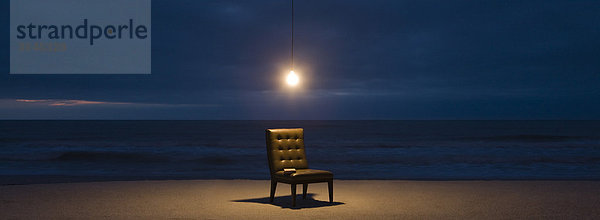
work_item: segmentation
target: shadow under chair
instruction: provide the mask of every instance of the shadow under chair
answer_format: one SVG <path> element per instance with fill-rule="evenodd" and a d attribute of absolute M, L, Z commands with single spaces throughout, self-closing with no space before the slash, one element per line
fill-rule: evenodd
<path fill-rule="evenodd" d="M 276 187 L 278 182 L 286 183 L 291 185 L 292 203 L 293 208 L 296 204 L 296 184 L 303 184 L 303 198 L 306 199 L 308 184 L 313 183 L 328 182 L 329 202 L 333 204 L 333 173 L 322 170 L 309 169 L 305 151 L 303 128 L 294 128 L 292 129 L 266 129 L 266 136 L 267 153 L 271 179 L 270 202 L 272 203 L 275 195 Z M 290 173 L 285 173 L 283 168 L 294 168 L 296 172 Z"/>

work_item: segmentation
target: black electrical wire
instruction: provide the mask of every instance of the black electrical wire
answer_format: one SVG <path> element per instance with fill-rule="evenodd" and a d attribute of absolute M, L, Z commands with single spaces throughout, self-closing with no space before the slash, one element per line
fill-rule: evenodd
<path fill-rule="evenodd" d="M 294 5 L 293 0 L 291 0 L 292 20 L 291 40 L 291 68 L 293 71 L 294 67 Z"/>

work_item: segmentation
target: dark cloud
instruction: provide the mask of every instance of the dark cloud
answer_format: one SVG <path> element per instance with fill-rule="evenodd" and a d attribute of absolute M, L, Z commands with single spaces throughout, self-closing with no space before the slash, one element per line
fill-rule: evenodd
<path fill-rule="evenodd" d="M 224 119 L 600 119 L 600 28 L 600 3 L 595 1 L 339 1 L 305 0 L 296 2 L 296 65 L 303 77 L 304 89 L 293 95 L 281 88 L 281 76 L 289 67 L 290 4 L 286 1 L 206 1 L 179 0 L 175 1 L 153 1 L 152 39 L 153 47 L 153 75 L 0 75 L 0 100 L 26 99 L 79 100 L 121 103 L 153 103 L 170 105 L 166 106 L 77 106 L 78 110 L 43 108 L 31 109 L 21 106 L 18 114 L 4 102 L 0 108 L 3 118 L 27 118 L 28 114 L 51 118 L 87 118 Z M 8 53 L 6 45 L 0 56 L 0 69 L 8 73 Z M 8 41 L 8 28 L 0 31 L 0 40 Z M 8 14 L 1 16 L 0 25 L 8 27 Z M 8 11 L 8 3 L 3 3 L 1 10 Z"/>

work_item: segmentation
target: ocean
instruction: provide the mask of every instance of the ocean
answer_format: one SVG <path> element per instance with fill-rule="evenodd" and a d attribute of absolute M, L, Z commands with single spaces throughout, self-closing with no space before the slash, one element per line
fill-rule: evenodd
<path fill-rule="evenodd" d="M 600 179 L 600 121 L 431 121 L 0 121 L 0 178 L 12 176 L 57 176 L 158 179 L 269 179 L 264 132 L 266 128 L 304 128 L 307 157 L 310 168 L 331 170 L 337 179 L 422 179 L 426 180 L 485 179 L 572 179 L 580 180 Z"/>

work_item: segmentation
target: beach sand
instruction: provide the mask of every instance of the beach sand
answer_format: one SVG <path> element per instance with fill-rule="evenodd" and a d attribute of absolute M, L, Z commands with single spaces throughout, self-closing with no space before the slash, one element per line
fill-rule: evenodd
<path fill-rule="evenodd" d="M 327 183 L 309 184 L 309 199 L 301 199 L 301 187 L 298 187 L 298 203 L 296 208 L 291 208 L 290 185 L 279 183 L 274 205 L 268 202 L 269 181 L 261 180 L 169 180 L 164 181 L 130 181 L 11 185 L 0 186 L 0 218 L 40 218 L 44 219 L 61 218 L 87 218 L 135 219 L 160 218 L 218 219 L 422 219 L 537 219 L 600 218 L 600 181 L 421 181 L 335 180 L 334 185 L 334 204 L 328 204 Z"/>

